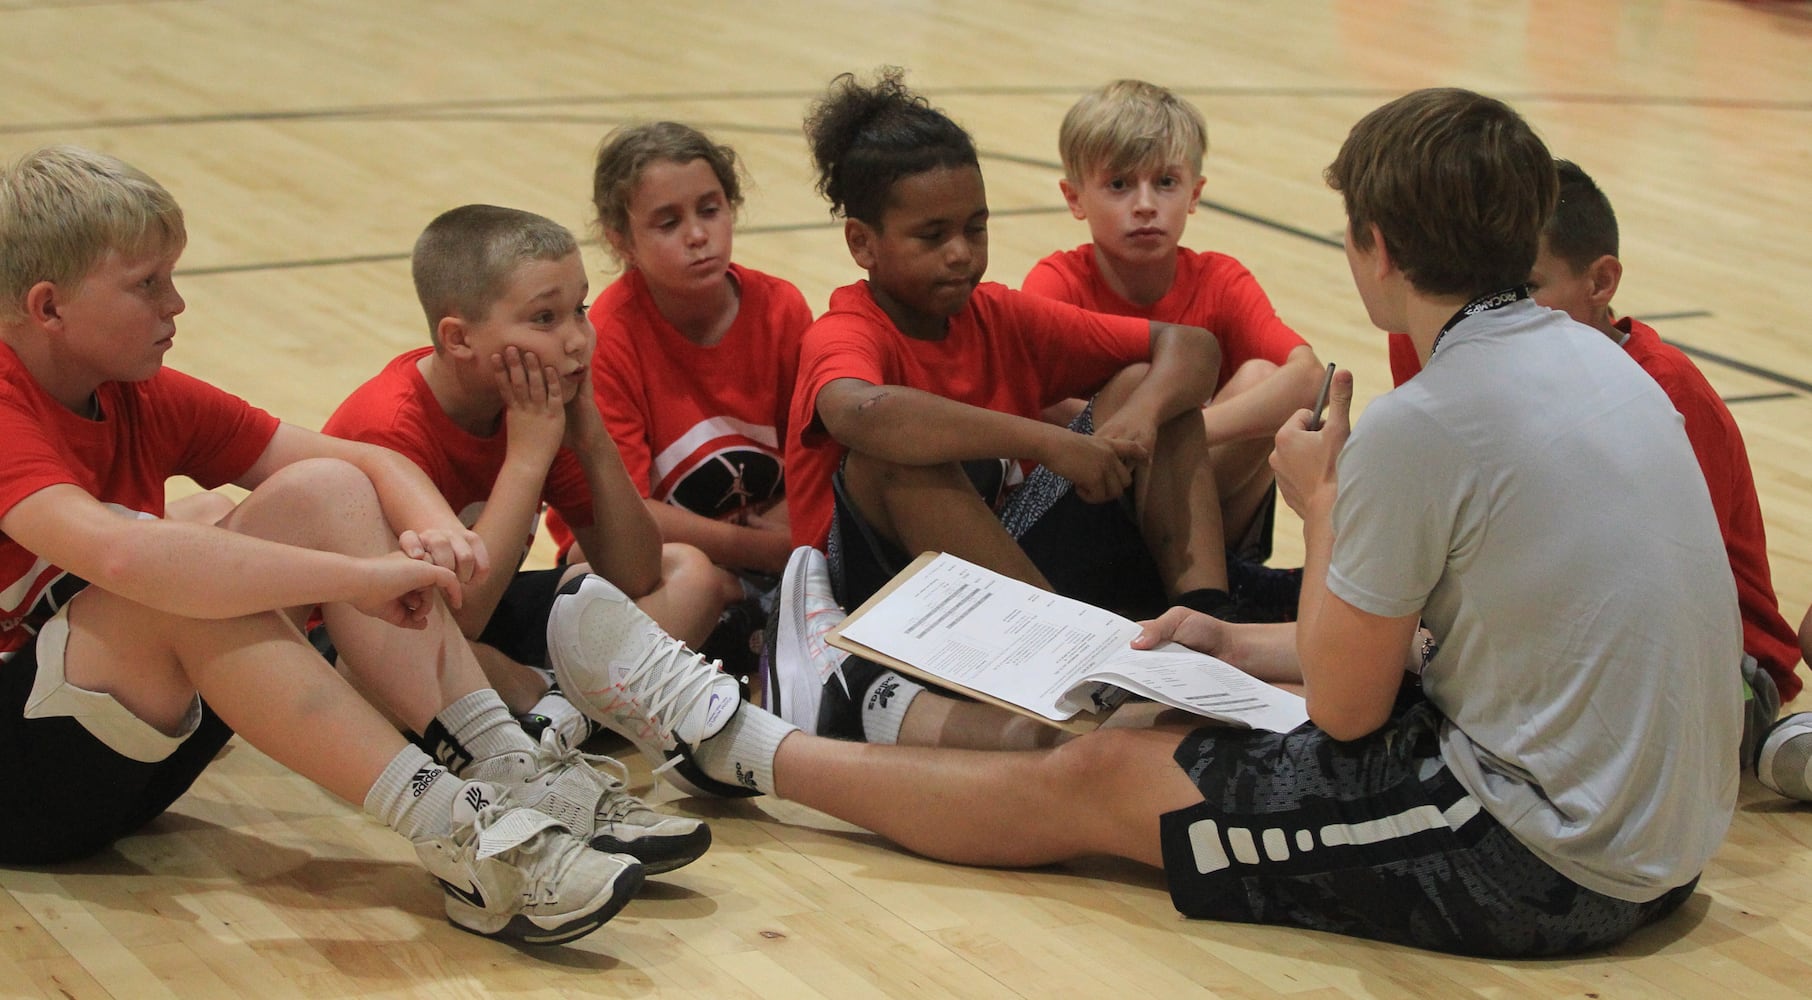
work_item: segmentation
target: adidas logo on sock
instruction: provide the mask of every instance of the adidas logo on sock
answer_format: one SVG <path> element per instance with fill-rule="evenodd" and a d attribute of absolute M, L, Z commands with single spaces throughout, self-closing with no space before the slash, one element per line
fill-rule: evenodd
<path fill-rule="evenodd" d="M 760 791 L 753 772 L 744 768 L 739 761 L 735 766 L 735 776 L 736 782 L 751 790 Z"/>
<path fill-rule="evenodd" d="M 443 775 L 447 773 L 445 768 L 430 766 L 419 769 L 412 777 L 410 782 L 411 798 L 419 798 Z"/>
<path fill-rule="evenodd" d="M 878 682 L 872 690 L 866 707 L 871 710 L 878 708 L 885 709 L 898 689 L 898 678 L 889 675 Z"/>

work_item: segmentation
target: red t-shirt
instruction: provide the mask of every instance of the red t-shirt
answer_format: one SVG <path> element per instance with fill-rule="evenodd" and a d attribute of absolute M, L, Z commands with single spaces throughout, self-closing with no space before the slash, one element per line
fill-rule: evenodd
<path fill-rule="evenodd" d="M 1211 331 L 1221 347 L 1221 365 L 1216 386 L 1218 391 L 1247 360 L 1262 359 L 1281 366 L 1294 349 L 1307 342 L 1279 319 L 1274 307 L 1250 271 L 1229 255 L 1178 248 L 1177 272 L 1168 293 L 1148 307 L 1136 306 L 1110 288 L 1096 264 L 1093 243 L 1073 249 L 1054 253 L 1035 264 L 1023 282 L 1021 290 L 1097 312 L 1200 327 Z"/>
<path fill-rule="evenodd" d="M 420 372 L 418 361 L 433 350 L 423 346 L 400 355 L 350 395 L 327 420 L 323 433 L 391 448 L 410 459 L 423 470 L 453 510 L 468 527 L 475 524 L 495 484 L 507 453 L 507 429 L 502 425 L 490 436 L 473 435 L 455 423 L 444 411 Z M 582 527 L 592 523 L 592 497 L 577 456 L 564 447 L 557 452 L 543 486 L 542 499 L 572 523 Z"/>
<path fill-rule="evenodd" d="M 784 280 L 731 263 L 730 272 L 740 289 L 740 306 L 733 324 L 717 344 L 704 348 L 688 340 L 659 313 L 641 271 L 630 270 L 599 294 L 588 313 L 599 338 L 593 361 L 593 378 L 599 409 L 630 476 L 644 495 L 707 517 L 721 517 L 784 496 L 784 441 L 801 337 L 813 318 L 799 290 Z"/>
<path fill-rule="evenodd" d="M 161 517 L 165 510 L 165 481 L 181 474 L 210 489 L 241 477 L 266 449 L 279 424 L 274 417 L 239 398 L 167 367 L 141 383 L 105 382 L 97 391 L 101 419 L 90 420 L 71 412 L 43 391 L 10 348 L 0 343 L 0 465 L 0 516 L 40 489 L 66 483 L 76 485 L 109 507 L 140 516 Z M 7 659 L 29 641 L 43 623 L 87 583 L 42 560 L 10 538 L 0 534 L 0 660 Z"/>
<path fill-rule="evenodd" d="M 896 385 L 935 393 L 958 402 L 1036 420 L 1046 407 L 1063 399 L 1088 396 L 1127 365 L 1151 359 L 1150 322 L 1094 313 L 987 282 L 979 285 L 962 311 L 949 320 L 946 337 L 937 341 L 916 340 L 901 334 L 870 294 L 866 281 L 833 291 L 829 310 L 808 329 L 802 343 L 788 439 L 789 515 L 794 545 L 825 546 L 834 508 L 830 480 L 848 449 L 830 437 L 817 418 L 816 397 L 826 384 L 840 378 L 853 378 L 875 385 Z"/>
<path fill-rule="evenodd" d="M 1782 617 L 1772 584 L 1762 516 L 1744 441 L 1732 414 L 1698 368 L 1683 352 L 1665 343 L 1651 327 L 1626 316 L 1615 325 L 1628 336 L 1623 345 L 1626 351 L 1662 388 L 1684 419 L 1684 428 L 1706 480 L 1736 585 L 1743 622 L 1744 648 L 1771 675 L 1784 701 L 1791 701 L 1803 688 L 1794 670 L 1801 657 L 1795 629 Z M 1398 386 L 1420 371 L 1421 365 L 1408 335 L 1392 333 L 1389 338 L 1392 376 Z"/>

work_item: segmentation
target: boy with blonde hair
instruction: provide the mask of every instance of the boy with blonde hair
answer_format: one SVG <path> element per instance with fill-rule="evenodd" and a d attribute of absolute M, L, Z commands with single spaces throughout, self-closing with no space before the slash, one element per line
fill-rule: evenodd
<path fill-rule="evenodd" d="M 602 421 L 591 385 L 594 332 L 586 317 L 587 278 L 577 241 L 565 227 L 534 213 L 487 205 L 466 205 L 441 214 L 427 226 L 414 247 L 412 271 L 432 344 L 403 353 L 347 398 L 325 424 L 325 433 L 391 448 L 416 463 L 505 566 L 516 567 L 527 552 L 543 502 L 554 506 L 574 533 L 587 562 L 556 569 L 501 573 L 475 587 L 455 616 L 508 705 L 535 725 L 550 721 L 575 746 L 591 731 L 584 715 L 550 686 L 548 619 L 556 598 L 594 572 L 637 601 L 666 631 L 697 644 L 715 624 L 727 598 L 741 595 L 697 548 L 665 544 Z M 708 836 L 698 822 L 668 816 L 665 826 L 689 825 L 695 836 Z M 444 733 L 422 733 L 428 745 L 442 746 Z"/>
<path fill-rule="evenodd" d="M 1073 215 L 1089 224 L 1092 243 L 1050 255 L 1032 267 L 1021 289 L 1095 311 L 1207 328 L 1220 344 L 1220 361 L 1213 398 L 1203 411 L 1229 548 L 1250 563 L 1268 557 L 1275 494 L 1268 461 L 1274 433 L 1295 410 L 1312 405 L 1322 368 L 1311 347 L 1282 321 L 1252 274 L 1233 257 L 1179 246 L 1187 218 L 1195 210 L 1205 182 L 1201 172 L 1208 139 L 1201 112 L 1171 91 L 1143 81 L 1119 79 L 1087 95 L 1067 111 L 1058 142 L 1066 176 L 1058 184 Z M 1244 577 L 1237 562 L 1229 571 L 1238 598 Z"/>
<path fill-rule="evenodd" d="M 483 541 L 463 527 L 422 474 L 396 454 L 286 425 L 234 396 L 162 366 L 184 304 L 172 276 L 187 237 L 181 210 L 163 186 L 115 158 L 69 146 L 37 150 L 0 172 L 0 507 L 0 743 L 9 765 L 0 784 L 16 808 L 0 832 L 0 863 L 40 865 L 91 855 L 153 820 L 181 796 L 233 733 L 405 835 L 445 890 L 447 918 L 469 932 L 536 944 L 569 940 L 600 926 L 633 895 L 644 871 L 634 858 L 601 851 L 619 846 L 615 791 L 583 765 L 539 753 L 486 684 L 450 613 L 490 565 Z M 443 720 L 475 750 L 463 782 L 403 739 L 372 704 L 416 729 Z M 252 493 L 231 509 L 217 496 L 166 519 L 163 484 L 177 474 L 209 487 L 232 481 Z M 310 650 L 297 627 L 316 604 L 344 654 L 343 668 L 368 701 Z"/>

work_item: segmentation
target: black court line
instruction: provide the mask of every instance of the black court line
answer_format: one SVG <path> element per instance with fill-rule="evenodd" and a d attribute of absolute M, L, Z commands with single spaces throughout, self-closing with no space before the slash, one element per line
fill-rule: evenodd
<path fill-rule="evenodd" d="M 177 269 L 175 276 L 185 278 L 315 268 L 346 266 L 407 261 L 411 256 L 410 252 L 383 253 L 309 258 Z M 841 222 L 833 218 L 824 221 L 737 226 L 735 231 L 738 236 L 746 236 L 837 229 L 841 227 Z M 992 218 L 1056 214 L 1068 211 L 1065 206 L 1034 206 L 1021 208 L 992 210 L 990 214 Z M 589 238 L 579 240 L 581 246 L 595 248 L 602 246 L 598 240 Z"/>
<path fill-rule="evenodd" d="M 1791 392 L 1778 392 L 1776 393 L 1769 393 L 1727 397 L 1723 397 L 1723 402 L 1727 405 L 1739 405 L 1739 404 L 1801 398 L 1800 394 Z"/>
<path fill-rule="evenodd" d="M 58 130 L 62 132 L 223 123 L 328 120 L 411 115 L 434 111 L 471 112 L 517 108 L 528 109 L 583 105 L 610 105 L 693 101 L 744 102 L 772 100 L 810 101 L 824 93 L 820 90 L 769 90 L 581 95 L 549 97 L 473 99 L 310 108 L 252 110 L 199 114 L 0 123 L 0 135 Z M 1812 101 L 1675 95 L 1642 95 L 1532 92 L 1496 94 L 1506 101 L 1757 110 L 1812 111 Z M 1178 94 L 1223 98 L 1358 99 L 1378 100 L 1398 96 L 1399 91 L 1385 88 L 1326 88 L 1176 87 Z M 940 87 L 934 96 L 1066 96 L 1082 94 L 1086 88 L 1064 85 Z"/>

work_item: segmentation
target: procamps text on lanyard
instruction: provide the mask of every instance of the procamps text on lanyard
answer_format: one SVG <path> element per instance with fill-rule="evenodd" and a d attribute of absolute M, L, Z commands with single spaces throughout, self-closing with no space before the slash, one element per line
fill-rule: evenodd
<path fill-rule="evenodd" d="M 1530 297 L 1530 290 L 1528 284 L 1522 284 L 1513 287 L 1485 294 L 1473 299 L 1455 313 L 1438 332 L 1430 349 L 1431 360 L 1445 335 L 1462 321 L 1469 317 L 1501 308 Z"/>

